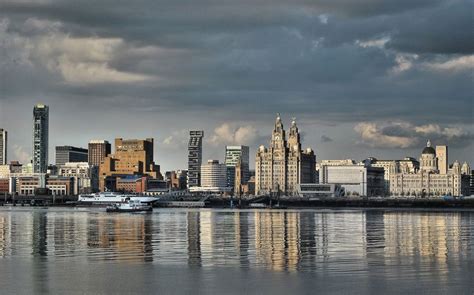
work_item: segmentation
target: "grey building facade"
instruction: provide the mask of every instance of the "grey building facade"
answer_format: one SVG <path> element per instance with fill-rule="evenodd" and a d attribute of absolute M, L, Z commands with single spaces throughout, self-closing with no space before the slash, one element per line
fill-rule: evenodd
<path fill-rule="evenodd" d="M 8 135 L 7 131 L 1 128 L 0 129 L 0 165 L 7 165 L 7 146 L 8 140 L 7 135 Z"/>
<path fill-rule="evenodd" d="M 190 131 L 190 137 L 188 145 L 188 173 L 187 178 L 188 176 L 187 188 L 195 187 L 199 187 L 201 185 L 200 180 L 200 175 L 202 160 L 202 142 L 204 135 L 204 131 Z"/>
<path fill-rule="evenodd" d="M 88 162 L 88 151 L 87 149 L 70 146 L 56 146 L 55 150 L 56 152 L 56 166 L 59 167 L 64 166 L 66 163 L 71 162 Z"/>
<path fill-rule="evenodd" d="M 226 146 L 225 164 L 227 171 L 227 187 L 234 187 L 235 183 L 235 173 L 236 167 L 239 163 L 242 169 L 241 174 L 242 172 L 242 183 L 246 183 L 250 177 L 249 176 L 249 146 L 239 145 L 241 146 Z"/>
<path fill-rule="evenodd" d="M 33 114 L 33 173 L 46 173 L 48 164 L 49 123 L 49 107 L 45 105 L 41 104 L 34 105 Z"/>

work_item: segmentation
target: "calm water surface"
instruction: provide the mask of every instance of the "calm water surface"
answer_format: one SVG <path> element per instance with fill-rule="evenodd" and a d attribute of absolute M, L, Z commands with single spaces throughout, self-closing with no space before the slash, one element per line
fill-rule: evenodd
<path fill-rule="evenodd" d="M 474 294 L 474 212 L 445 212 L 378 210 L 254 210 L 244 211 L 201 209 L 159 209 L 150 214 L 108 214 L 101 209 L 61 208 L 5 208 L 0 208 L 0 285 L 2 294 L 41 294 L 50 293 L 65 294 L 102 293 L 127 294 L 145 293 L 168 294 L 379 294 Z"/>

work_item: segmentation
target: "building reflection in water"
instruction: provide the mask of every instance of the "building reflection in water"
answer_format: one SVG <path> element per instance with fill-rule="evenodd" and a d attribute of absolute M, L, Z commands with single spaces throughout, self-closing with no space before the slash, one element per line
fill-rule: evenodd
<path fill-rule="evenodd" d="M 413 214 L 410 212 L 394 212 L 384 214 L 386 247 L 385 248 L 385 259 L 387 264 L 409 264 L 421 269 L 424 267 L 435 267 L 438 281 L 446 281 L 448 277 L 447 274 L 450 268 L 460 268 L 463 261 L 463 254 L 467 252 L 472 235 L 462 231 L 471 226 L 463 225 L 462 213 L 456 212 L 424 212 L 417 214 Z"/>
<path fill-rule="evenodd" d="M 200 267 L 202 263 L 201 260 L 201 254 L 200 223 L 200 211 L 192 211 L 187 213 L 187 240 L 188 244 L 187 248 L 188 252 L 188 264 L 191 266 L 196 266 Z"/>
<path fill-rule="evenodd" d="M 275 211 L 271 212 L 259 211 L 255 211 L 255 237 L 256 259 L 257 264 L 261 264 L 271 269 L 280 271 L 284 270 L 295 271 L 299 262 L 300 240 L 300 212 L 293 212 Z"/>
<path fill-rule="evenodd" d="M 153 261 L 152 228 L 153 226 L 151 217 L 148 215 L 135 214 L 137 215 L 129 215 L 113 214 L 115 215 L 98 216 L 89 220 L 87 235 L 87 243 L 89 250 L 88 257 L 94 260 L 98 259 L 111 260 L 138 261 Z"/>
<path fill-rule="evenodd" d="M 431 212 L 360 210 L 323 210 L 282 211 L 278 210 L 158 210 L 152 214 L 106 214 L 99 211 L 34 210 L 0 211 L 0 257 L 16 256 L 30 257 L 40 262 L 47 260 L 73 257 L 92 262 L 106 260 L 133 262 L 153 262 L 165 265 L 173 264 L 188 265 L 193 267 L 228 266 L 244 268 L 264 268 L 276 271 L 315 271 L 325 273 L 338 271 L 362 273 L 383 266 L 383 274 L 401 279 L 429 269 L 437 269 L 434 275 L 439 282 L 447 281 L 450 270 L 461 270 L 472 257 L 472 244 L 474 236 L 474 214 L 470 212 Z M 45 272 L 39 264 L 37 269 L 32 269 L 32 275 L 41 279 Z"/>

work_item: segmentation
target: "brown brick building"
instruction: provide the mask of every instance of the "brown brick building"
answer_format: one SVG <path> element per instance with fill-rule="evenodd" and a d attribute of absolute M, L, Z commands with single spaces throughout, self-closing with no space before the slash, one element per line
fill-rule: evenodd
<path fill-rule="evenodd" d="M 106 179 L 114 176 L 118 177 L 126 175 L 148 176 L 152 178 L 163 179 L 159 170 L 159 166 L 155 164 L 153 160 L 154 156 L 153 148 L 154 144 L 153 138 L 148 138 L 144 140 L 140 140 L 134 139 L 124 140 L 121 138 L 115 138 L 115 153 L 104 158 L 104 160 L 100 165 L 99 174 L 100 172 L 100 181 L 99 186 L 101 191 L 104 191 L 106 186 Z"/>

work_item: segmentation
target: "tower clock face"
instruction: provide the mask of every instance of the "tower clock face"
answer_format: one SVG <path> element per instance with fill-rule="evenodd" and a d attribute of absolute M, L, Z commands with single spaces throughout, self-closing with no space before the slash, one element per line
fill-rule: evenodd
<path fill-rule="evenodd" d="M 275 137 L 275 140 L 279 140 L 280 138 L 277 134 Z"/>

